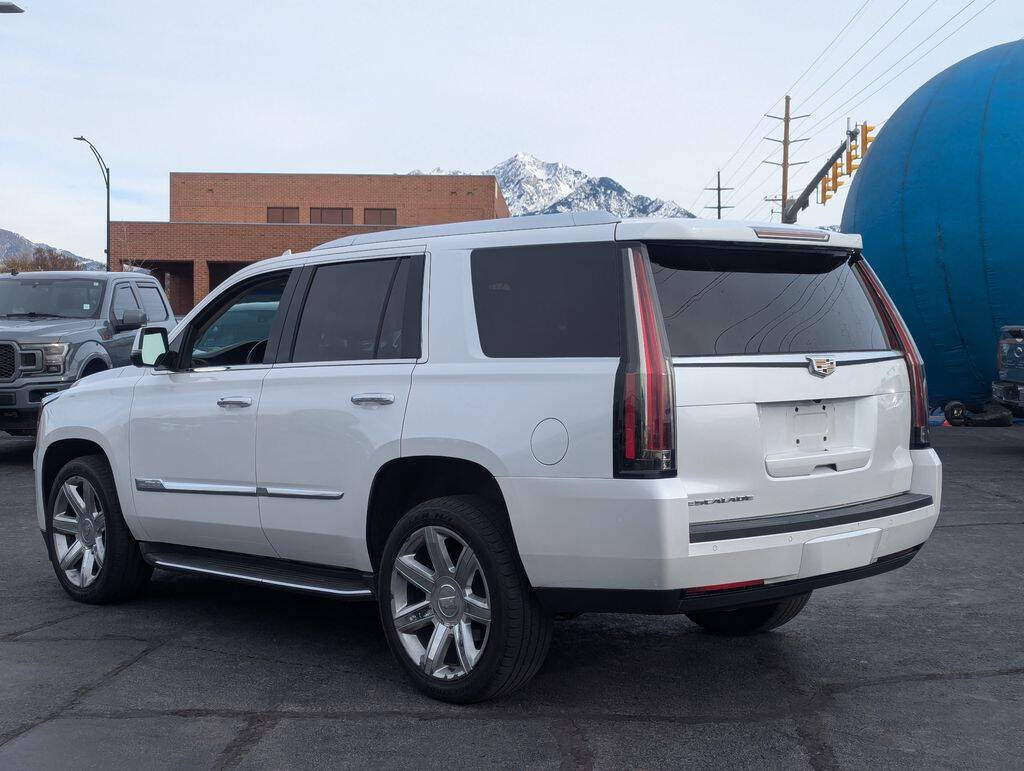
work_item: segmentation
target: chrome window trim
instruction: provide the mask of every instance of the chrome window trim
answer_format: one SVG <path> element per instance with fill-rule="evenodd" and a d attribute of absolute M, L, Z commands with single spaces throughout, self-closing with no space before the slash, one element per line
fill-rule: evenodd
<path fill-rule="evenodd" d="M 363 359 L 305 362 L 280 362 L 272 366 L 279 368 L 291 368 L 314 367 L 369 365 L 406 364 L 418 363 L 419 359 L 409 358 L 401 359 Z"/>

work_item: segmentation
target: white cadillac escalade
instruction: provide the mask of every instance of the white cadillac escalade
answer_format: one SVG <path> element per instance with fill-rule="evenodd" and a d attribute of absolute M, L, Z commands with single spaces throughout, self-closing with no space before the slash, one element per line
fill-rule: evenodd
<path fill-rule="evenodd" d="M 907 328 L 860 252 L 860 237 L 819 230 L 690 219 L 628 220 L 593 212 L 474 222 L 358 235 L 248 266 L 220 285 L 168 335 L 161 327 L 140 329 L 131 366 L 86 378 L 44 404 L 34 457 L 39 522 L 59 582 L 73 599 L 97 604 L 142 592 L 154 567 L 379 604 L 388 643 L 414 684 L 435 698 L 464 703 L 504 694 L 527 683 L 546 657 L 553 615 L 591 611 L 682 613 L 713 634 L 750 634 L 783 625 L 802 609 L 814 589 L 881 573 L 908 564 L 929 536 L 939 512 L 941 467 L 929 444 L 924 371 Z"/>

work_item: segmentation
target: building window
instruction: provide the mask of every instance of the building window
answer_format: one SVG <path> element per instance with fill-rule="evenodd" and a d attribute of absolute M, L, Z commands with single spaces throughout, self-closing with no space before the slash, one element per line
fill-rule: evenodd
<path fill-rule="evenodd" d="M 310 224 L 353 224 L 353 208 L 324 207 L 310 207 Z"/>
<path fill-rule="evenodd" d="M 299 219 L 299 211 L 298 207 L 267 207 L 267 223 L 298 223 Z"/>
<path fill-rule="evenodd" d="M 367 208 L 364 211 L 364 224 L 371 225 L 397 225 L 397 209 Z"/>

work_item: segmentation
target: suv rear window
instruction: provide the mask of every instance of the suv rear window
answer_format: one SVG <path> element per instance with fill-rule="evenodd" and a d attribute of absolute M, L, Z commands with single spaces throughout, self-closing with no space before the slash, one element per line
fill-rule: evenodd
<path fill-rule="evenodd" d="M 414 358 L 420 356 L 420 326 L 423 262 L 422 256 L 326 264 L 316 268 L 301 314 L 291 361 L 296 362 L 311 362 Z"/>
<path fill-rule="evenodd" d="M 647 243 L 647 247 L 673 356 L 804 353 L 889 350 L 889 344 L 873 305 L 851 265 L 849 253 L 824 249 L 815 250 L 672 243 Z"/>
<path fill-rule="evenodd" d="M 620 353 L 620 322 L 622 263 L 616 245 L 598 243 L 504 248 L 475 250 L 472 254 L 472 277 L 476 314 L 481 345 L 485 356 L 498 358 L 617 357 Z"/>

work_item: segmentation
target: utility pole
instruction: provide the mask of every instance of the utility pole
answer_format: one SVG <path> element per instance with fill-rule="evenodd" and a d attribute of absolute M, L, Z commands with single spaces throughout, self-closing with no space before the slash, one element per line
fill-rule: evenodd
<path fill-rule="evenodd" d="M 789 181 L 789 171 L 791 166 L 800 165 L 807 162 L 790 162 L 790 145 L 796 142 L 807 141 L 807 138 L 797 139 L 791 139 L 791 121 L 807 117 L 808 115 L 791 116 L 791 96 L 786 94 L 784 102 L 784 112 L 783 116 L 766 115 L 766 117 L 782 121 L 783 125 L 783 139 L 779 140 L 772 137 L 763 137 L 769 141 L 776 142 L 782 145 L 782 163 L 766 160 L 762 162 L 780 166 L 782 173 L 780 207 L 782 214 L 781 222 L 786 223 L 790 221 L 786 215 L 788 203 Z"/>
<path fill-rule="evenodd" d="M 717 183 L 715 188 L 704 188 L 704 190 L 713 190 L 717 191 L 717 201 L 716 205 L 703 207 L 706 209 L 717 209 L 717 219 L 722 220 L 722 210 L 734 208 L 734 206 L 727 205 L 723 207 L 721 195 L 722 191 L 732 190 L 735 188 L 723 188 L 721 184 L 721 173 L 718 169 L 717 176 Z"/>

